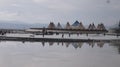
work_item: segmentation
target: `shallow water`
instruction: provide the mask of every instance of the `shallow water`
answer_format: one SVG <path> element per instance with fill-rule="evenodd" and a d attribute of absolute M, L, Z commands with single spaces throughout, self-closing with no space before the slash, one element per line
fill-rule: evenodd
<path fill-rule="evenodd" d="M 1 41 L 0 44 L 0 67 L 120 67 L 120 43 L 102 43 L 104 42 L 98 43 L 62 43 L 44 42 L 24 42 L 6 41 Z"/>

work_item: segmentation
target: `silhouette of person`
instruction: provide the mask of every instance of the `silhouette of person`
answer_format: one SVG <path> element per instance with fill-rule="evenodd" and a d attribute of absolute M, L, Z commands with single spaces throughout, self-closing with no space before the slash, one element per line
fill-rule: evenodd
<path fill-rule="evenodd" d="M 62 34 L 62 39 L 64 36 L 64 34 Z"/>
<path fill-rule="evenodd" d="M 69 32 L 69 38 L 71 34 Z"/>
<path fill-rule="evenodd" d="M 42 32 L 44 38 L 45 32 L 45 28 L 44 26 Z"/>

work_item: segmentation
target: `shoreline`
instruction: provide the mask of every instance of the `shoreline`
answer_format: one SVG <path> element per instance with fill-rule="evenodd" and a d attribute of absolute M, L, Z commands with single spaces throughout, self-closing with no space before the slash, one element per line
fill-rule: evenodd
<path fill-rule="evenodd" d="M 120 42 L 120 38 L 116 38 L 110 39 L 112 38 L 106 38 L 108 39 L 102 38 L 102 39 L 98 37 L 94 38 L 95 37 L 91 38 L 90 37 L 84 38 L 67 38 L 65 37 L 63 38 L 61 37 L 62 38 L 58 37 L 54 38 L 56 37 L 45 37 L 47 36 L 43 37 L 29 37 L 25 36 L 27 37 L 13 36 L 0 36 L 0 40 L 3 41 L 24 41 L 37 42 Z"/>

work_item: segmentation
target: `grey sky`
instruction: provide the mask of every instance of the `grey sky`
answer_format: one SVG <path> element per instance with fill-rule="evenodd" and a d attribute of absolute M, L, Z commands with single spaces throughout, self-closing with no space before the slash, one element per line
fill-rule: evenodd
<path fill-rule="evenodd" d="M 56 23 L 60 22 L 61 24 L 65 24 L 68 20 L 71 24 L 72 23 L 77 20 L 80 21 L 82 21 L 85 25 L 93 22 L 97 24 L 102 22 L 106 24 L 107 25 L 111 25 L 120 20 L 120 0 L 110 0 L 110 3 L 107 3 L 107 0 L 0 0 L 0 21 L 20 21 L 28 23 L 50 23 L 48 22 L 52 21 Z"/>

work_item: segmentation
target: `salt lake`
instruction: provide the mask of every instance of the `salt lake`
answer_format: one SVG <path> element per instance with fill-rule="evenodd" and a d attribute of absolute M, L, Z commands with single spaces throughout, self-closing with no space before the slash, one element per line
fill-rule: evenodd
<path fill-rule="evenodd" d="M 120 42 L 110 43 L 102 43 L 104 42 L 98 43 L 77 42 L 71 43 L 73 42 L 28 42 L 10 41 L 1 41 L 0 44 L 0 67 L 119 67 L 120 65 Z"/>

